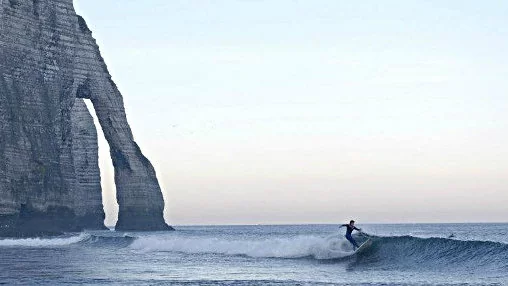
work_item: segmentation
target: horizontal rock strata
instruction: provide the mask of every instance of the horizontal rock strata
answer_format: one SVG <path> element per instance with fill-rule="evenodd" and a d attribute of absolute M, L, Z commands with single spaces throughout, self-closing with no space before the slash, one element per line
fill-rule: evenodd
<path fill-rule="evenodd" d="M 104 213 L 102 204 L 96 128 L 83 100 L 90 99 L 109 145 L 114 166 L 118 201 L 120 208 L 117 229 L 130 230 L 166 230 L 171 228 L 163 220 L 164 202 L 154 169 L 135 142 L 126 118 L 122 96 L 112 80 L 96 43 L 83 18 L 76 14 L 71 0 L 0 0 L 0 235 L 19 236 L 45 234 L 103 228 Z"/>

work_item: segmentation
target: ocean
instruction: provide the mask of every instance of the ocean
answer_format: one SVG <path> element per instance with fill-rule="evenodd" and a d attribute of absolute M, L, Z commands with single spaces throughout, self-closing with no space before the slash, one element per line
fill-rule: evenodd
<path fill-rule="evenodd" d="M 362 253 L 352 255 L 352 247 L 344 238 L 345 228 L 339 229 L 337 225 L 270 225 L 248 226 L 177 226 L 175 232 L 150 232 L 146 233 L 105 231 L 94 231 L 72 234 L 56 238 L 14 239 L 0 239 L 0 284 L 33 285 L 80 284 L 89 285 L 309 285 L 508 285 L 508 224 L 357 224 L 373 239 L 373 244 Z M 355 235 L 359 243 L 367 239 L 363 236 Z"/>

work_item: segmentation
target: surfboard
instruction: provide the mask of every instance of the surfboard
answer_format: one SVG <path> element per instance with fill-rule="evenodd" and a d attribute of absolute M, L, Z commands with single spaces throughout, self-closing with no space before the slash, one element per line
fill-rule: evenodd
<path fill-rule="evenodd" d="M 360 253 L 364 251 L 370 246 L 372 245 L 372 240 L 370 238 L 365 241 L 365 242 L 361 244 L 359 248 L 355 250 L 354 254 Z"/>

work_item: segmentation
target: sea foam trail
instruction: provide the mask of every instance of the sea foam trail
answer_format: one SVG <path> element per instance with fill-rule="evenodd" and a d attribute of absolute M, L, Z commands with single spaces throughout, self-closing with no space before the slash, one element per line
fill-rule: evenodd
<path fill-rule="evenodd" d="M 82 233 L 79 235 L 69 237 L 55 238 L 37 238 L 15 239 L 0 239 L 0 247 L 47 247 L 64 246 L 73 244 L 78 243 L 89 238 L 90 234 Z"/>
<path fill-rule="evenodd" d="M 348 242 L 337 237 L 299 236 L 288 238 L 283 238 L 232 240 L 221 238 L 187 238 L 179 236 L 170 236 L 160 237 L 139 237 L 129 246 L 136 251 L 162 251 L 188 253 L 194 254 L 205 253 L 232 255 L 242 255 L 259 258 L 292 258 L 313 257 L 317 259 L 335 259 L 345 257 L 352 254 L 352 250 Z"/>

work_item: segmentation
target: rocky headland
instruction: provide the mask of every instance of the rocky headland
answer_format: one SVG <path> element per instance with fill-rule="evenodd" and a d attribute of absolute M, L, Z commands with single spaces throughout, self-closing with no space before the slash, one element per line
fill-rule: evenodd
<path fill-rule="evenodd" d="M 76 14 L 72 0 L 0 0 L 0 236 L 30 236 L 104 228 L 104 214 L 101 191 L 96 126 L 83 100 L 90 100 L 110 147 L 110 152 L 114 168 L 119 212 L 116 230 L 171 230 L 163 218 L 164 202 L 154 168 L 135 142 L 126 117 L 122 96 L 112 79 L 94 38 L 84 19 Z"/>

